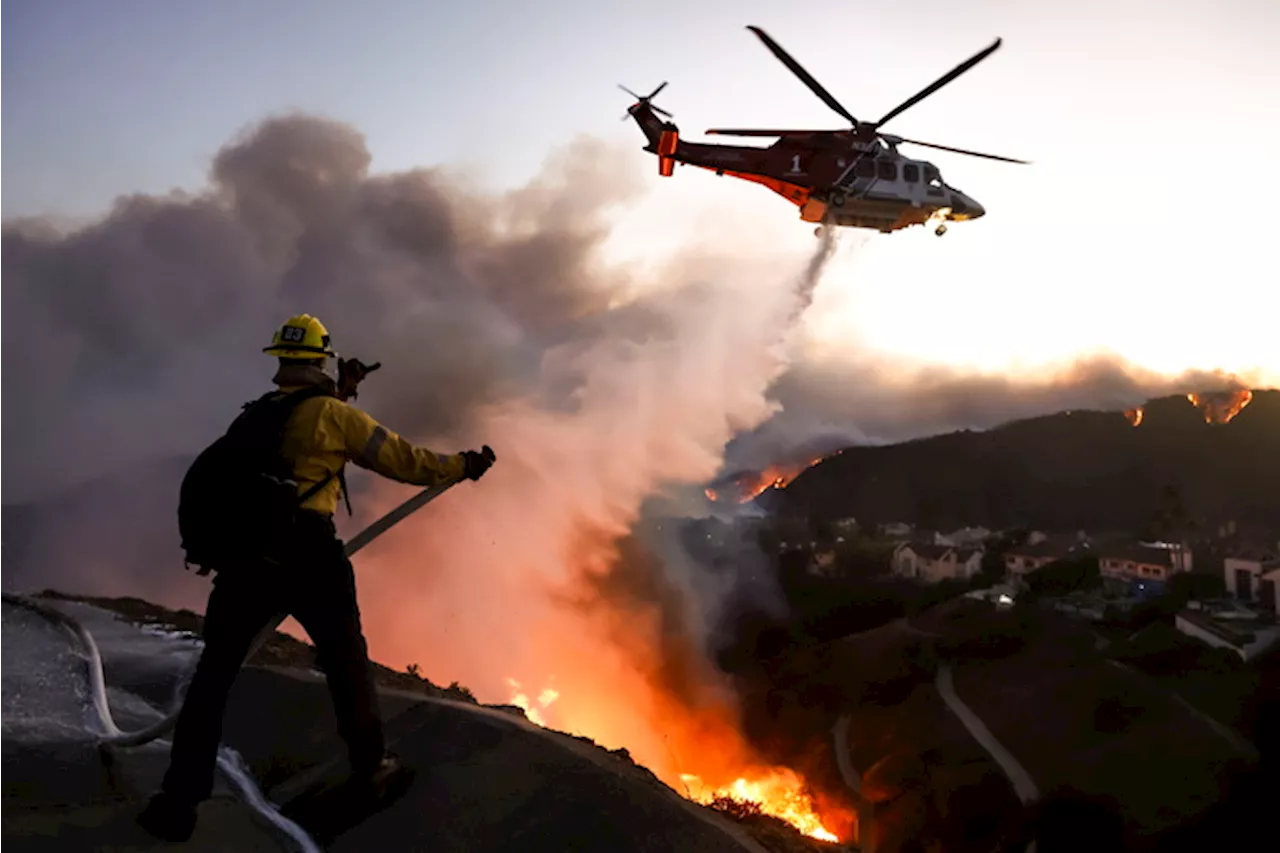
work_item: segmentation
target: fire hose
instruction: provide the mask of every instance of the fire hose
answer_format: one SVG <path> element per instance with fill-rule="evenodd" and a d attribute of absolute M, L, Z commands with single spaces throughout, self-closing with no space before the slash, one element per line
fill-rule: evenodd
<path fill-rule="evenodd" d="M 122 731 L 114 721 L 107 696 L 103 662 L 100 652 L 92 636 L 79 621 L 55 608 L 23 595 L 3 593 L 3 602 L 35 612 L 69 631 L 76 639 L 86 654 L 92 702 L 102 731 L 97 740 L 99 746 L 137 747 L 160 738 L 169 732 L 176 724 L 194 668 L 190 666 L 182 676 L 171 711 L 163 718 L 144 729 L 133 732 Z M 229 747 L 220 747 L 216 765 L 250 808 L 293 841 L 303 853 L 320 853 L 318 846 L 301 827 L 284 816 L 268 802 L 249 773 L 241 757 Z M 453 479 L 422 490 L 365 528 L 344 545 L 346 556 L 351 557 L 393 526 L 456 485 L 462 479 Z M 255 639 L 245 659 L 250 660 L 289 614 L 279 613 Z M 486 446 L 485 455 L 492 460 L 493 452 Z"/>

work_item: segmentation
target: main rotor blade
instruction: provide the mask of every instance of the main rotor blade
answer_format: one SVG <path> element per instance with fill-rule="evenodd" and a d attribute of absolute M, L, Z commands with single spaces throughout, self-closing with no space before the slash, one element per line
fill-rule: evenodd
<path fill-rule="evenodd" d="M 896 142 L 903 142 L 946 151 L 995 160 L 1020 164 L 1030 164 L 1031 161 L 1022 160 L 965 149 L 942 145 L 896 136 L 891 138 Z"/>
<path fill-rule="evenodd" d="M 1000 47 L 1003 39 L 997 38 L 992 44 L 969 59 L 957 66 L 917 93 L 887 113 L 876 124 L 876 128 L 881 126 L 891 119 L 935 92 L 973 67 Z"/>
<path fill-rule="evenodd" d="M 785 130 L 718 128 L 713 128 L 704 132 L 709 135 L 725 135 L 745 137 L 784 137 L 847 133 L 847 130 L 799 130 L 795 129 Z"/>
<path fill-rule="evenodd" d="M 746 27 L 757 35 L 771 52 L 812 90 L 825 103 L 837 113 L 848 120 L 856 128 L 859 122 L 826 90 L 778 44 L 766 33 L 760 28 L 753 26 Z"/>
<path fill-rule="evenodd" d="M 664 81 L 647 96 L 647 99 L 651 99 L 655 97 L 659 93 L 668 85 L 668 81 Z"/>

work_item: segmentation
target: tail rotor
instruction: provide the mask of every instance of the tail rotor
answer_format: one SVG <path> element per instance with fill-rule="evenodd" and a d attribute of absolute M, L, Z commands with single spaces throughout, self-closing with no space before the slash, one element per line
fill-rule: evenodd
<path fill-rule="evenodd" d="M 648 105 L 653 112 L 672 118 L 673 117 L 671 113 L 651 103 L 653 98 L 667 86 L 667 81 L 664 81 L 647 96 L 642 96 L 634 92 L 625 86 L 618 84 L 619 88 L 636 99 L 636 103 L 632 105 L 632 109 L 642 105 Z M 622 117 L 623 121 L 627 120 L 631 114 L 630 109 L 627 114 Z"/>

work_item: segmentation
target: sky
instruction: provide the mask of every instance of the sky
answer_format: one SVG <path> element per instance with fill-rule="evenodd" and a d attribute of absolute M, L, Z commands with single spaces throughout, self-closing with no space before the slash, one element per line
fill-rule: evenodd
<path fill-rule="evenodd" d="M 1270 341 L 1280 302 L 1270 214 L 1280 182 L 1280 6 L 1269 0 L 1047 3 L 997 0 L 879 4 L 819 0 L 800 6 L 760 2 L 687 2 L 669 9 L 639 2 L 314 2 L 10 0 L 3 32 L 3 214 L 86 218 L 101 214 L 122 194 L 200 189 L 213 155 L 236 133 L 268 115 L 302 109 L 348 122 L 365 134 L 376 172 L 448 163 L 485 188 L 500 190 L 528 180 L 548 156 L 585 134 L 639 150 L 643 142 L 634 123 L 620 121 L 630 100 L 615 84 L 643 91 L 670 80 L 658 100 L 692 140 L 714 125 L 839 127 L 843 124 L 744 28 L 764 27 L 858 117 L 874 118 L 999 35 L 1005 46 L 974 70 L 889 123 L 893 133 L 1032 160 L 1024 167 L 913 148 L 989 211 L 977 222 L 957 223 L 941 240 L 922 228 L 891 235 L 849 235 L 823 282 L 804 328 L 811 358 L 836 358 L 853 346 L 914 363 L 940 363 L 988 372 L 1042 371 L 1081 354 L 1108 351 L 1163 373 L 1194 367 L 1246 373 L 1265 385 L 1280 382 L 1280 350 Z M 615 256 L 635 261 L 690 240 L 773 242 L 791 251 L 813 243 L 792 206 L 761 188 L 689 169 L 663 180 L 652 167 L 645 200 L 619 219 Z"/>
<path fill-rule="evenodd" d="M 358 404 L 415 441 L 442 451 L 487 443 L 502 460 L 466 492 L 433 505 L 361 556 L 361 602 L 376 658 L 397 667 L 418 662 L 441 683 L 457 679 L 490 701 L 506 692 L 506 676 L 534 691 L 554 685 L 571 729 L 667 763 L 667 731 L 701 761 L 720 761 L 697 725 L 674 729 L 659 715 L 671 702 L 703 701 L 692 671 L 732 597 L 754 574 L 705 572 L 660 536 L 652 559 L 618 558 L 616 538 L 636 528 L 654 496 L 692 496 L 721 472 L 727 444 L 759 427 L 796 417 L 778 433 L 799 442 L 839 421 L 841 441 L 883 440 L 1145 393 L 1163 383 L 1117 381 L 1112 361 L 1070 387 L 1046 376 L 1098 353 L 1177 375 L 1188 367 L 1235 372 L 1255 386 L 1280 384 L 1272 211 L 1280 187 L 1280 7 L 1275 2 L 464 2 L 10 0 L 2 35 L 6 445 L 23 448 L 4 471 L 6 500 L 25 499 L 120 471 L 128 501 L 87 496 L 71 526 L 36 531 L 57 547 L 31 560 L 123 592 L 126 564 L 140 567 L 126 595 L 170 586 L 203 595 L 205 581 L 152 558 L 137 523 L 163 523 L 173 550 L 172 482 L 139 464 L 178 458 L 223 429 L 230 406 L 266 380 L 261 346 L 286 305 L 315 305 L 345 352 L 385 361 Z M 1033 160 L 1031 166 L 926 151 L 949 183 L 976 198 L 989 212 L 978 220 L 933 232 L 843 232 L 831 260 L 794 207 L 758 186 L 690 168 L 662 179 L 616 84 L 644 91 L 669 81 L 657 102 L 673 113 L 687 139 L 712 126 L 843 126 L 745 27 L 768 29 L 857 116 L 873 119 L 997 37 L 1005 47 L 965 76 L 891 122 L 886 129 L 911 137 Z M 408 486 L 353 478 L 361 527 L 406 497 Z M 134 200 L 99 225 L 56 239 L 18 216 L 99 223 L 120 197 L 187 191 L 183 201 Z M 322 118 L 263 119 L 301 110 Z"/>

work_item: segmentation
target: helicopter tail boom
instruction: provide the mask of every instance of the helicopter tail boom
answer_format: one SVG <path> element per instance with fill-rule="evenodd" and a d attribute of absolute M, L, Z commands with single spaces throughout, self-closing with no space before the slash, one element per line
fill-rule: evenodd
<path fill-rule="evenodd" d="M 676 162 L 672 155 L 677 152 L 680 142 L 678 129 L 674 123 L 660 119 L 647 99 L 642 99 L 630 107 L 628 111 L 646 137 L 647 143 L 644 150 L 657 155 L 658 159 L 659 174 L 664 177 L 670 177 L 673 173 Z"/>
<path fill-rule="evenodd" d="M 629 108 L 629 113 L 641 130 L 649 144 L 644 149 L 656 154 L 661 139 L 664 133 L 669 130 L 673 131 L 677 130 L 673 123 L 660 119 L 647 102 L 640 102 Z"/>

